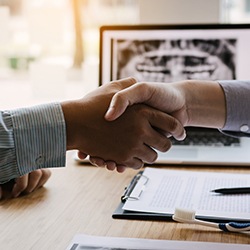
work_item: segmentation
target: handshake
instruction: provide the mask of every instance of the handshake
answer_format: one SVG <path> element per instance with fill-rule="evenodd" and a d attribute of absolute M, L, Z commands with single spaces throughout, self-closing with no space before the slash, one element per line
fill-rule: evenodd
<path fill-rule="evenodd" d="M 137 83 L 134 78 L 127 78 L 106 84 L 90 93 L 80 100 L 69 101 L 61 103 L 64 116 L 66 122 L 67 144 L 67 150 L 75 149 L 79 150 L 78 157 L 83 159 L 89 155 L 91 163 L 97 166 L 105 167 L 110 170 L 117 169 L 118 172 L 122 172 L 128 167 L 136 169 L 140 168 L 146 163 L 153 163 L 157 158 L 157 150 L 164 152 L 168 151 L 171 147 L 171 142 L 169 138 L 171 136 L 178 140 L 185 140 L 185 126 L 203 126 L 217 128 L 222 128 L 225 122 L 225 99 L 223 91 L 218 83 L 209 81 L 205 82 L 197 81 L 186 81 L 171 83 L 149 83 L 143 82 Z"/>
<path fill-rule="evenodd" d="M 10 189 L 13 197 L 17 197 L 21 194 L 32 192 L 45 184 L 51 173 L 49 167 L 59 167 L 65 165 L 65 151 L 75 149 L 79 151 L 78 156 L 83 159 L 89 156 L 92 164 L 121 172 L 128 168 L 140 169 L 145 163 L 153 163 L 157 158 L 157 151 L 167 152 L 171 146 L 170 136 L 180 141 L 185 138 L 185 126 L 194 126 L 218 128 L 223 128 L 226 120 L 226 101 L 223 89 L 219 83 L 210 81 L 186 81 L 171 83 L 136 82 L 135 78 L 126 78 L 102 86 L 78 100 L 71 100 L 60 103 L 46 104 L 39 107 L 23 108 L 9 112 L 0 112 L 0 137 L 5 138 L 1 143 L 0 152 L 1 157 L 0 166 L 0 199 L 4 197 L 5 186 L 2 184 L 14 179 Z M 232 113 L 227 115 L 232 117 Z"/>

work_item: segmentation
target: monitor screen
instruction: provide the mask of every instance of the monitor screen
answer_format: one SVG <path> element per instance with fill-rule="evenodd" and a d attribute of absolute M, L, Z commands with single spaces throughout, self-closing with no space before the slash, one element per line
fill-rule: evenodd
<path fill-rule="evenodd" d="M 110 81 L 130 76 L 135 77 L 138 81 L 163 82 L 167 82 L 179 81 L 188 79 L 211 80 L 230 80 L 234 79 L 245 80 L 250 80 L 250 72 L 248 64 L 248 60 L 250 52 L 249 46 L 250 42 L 250 25 L 244 24 L 202 24 L 200 25 L 149 25 L 113 26 L 103 26 L 100 30 L 100 85 Z"/>

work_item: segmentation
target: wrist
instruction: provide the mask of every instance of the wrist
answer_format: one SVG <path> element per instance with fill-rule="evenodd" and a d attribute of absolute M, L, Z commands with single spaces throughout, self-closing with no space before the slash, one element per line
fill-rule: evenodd
<path fill-rule="evenodd" d="M 76 128 L 77 118 L 75 115 L 76 107 L 74 101 L 64 101 L 66 102 L 62 102 L 61 105 L 64 116 L 66 127 L 66 140 L 67 150 L 77 149 L 75 135 Z"/>
<path fill-rule="evenodd" d="M 219 83 L 212 81 L 205 81 L 191 80 L 183 82 L 183 90 L 185 98 L 186 106 L 186 110 L 188 118 L 187 126 L 197 126 L 204 127 L 221 128 L 224 126 L 226 118 L 226 111 L 225 96 L 223 90 L 219 84 Z"/>

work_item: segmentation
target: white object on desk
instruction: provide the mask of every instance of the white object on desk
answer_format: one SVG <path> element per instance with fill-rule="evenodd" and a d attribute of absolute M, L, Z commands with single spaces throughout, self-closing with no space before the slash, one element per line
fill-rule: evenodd
<path fill-rule="evenodd" d="M 250 200 L 250 195 L 222 195 L 211 192 L 211 190 L 221 187 L 244 186 L 250 186 L 250 177 L 246 174 L 236 174 L 218 173 L 197 171 L 186 171 L 146 168 L 143 173 L 148 179 L 146 187 L 138 199 L 127 199 L 123 208 L 124 210 L 131 211 L 154 213 L 173 214 L 176 207 L 196 210 L 196 215 L 212 219 L 223 219 L 243 220 L 250 221 L 250 210 L 249 206 Z M 132 192 L 131 192 L 130 196 L 134 197 L 138 194 L 138 190 L 145 181 L 144 179 L 140 179 Z"/>
<path fill-rule="evenodd" d="M 213 249 L 220 250 L 248 250 L 250 245 L 242 244 L 231 244 L 215 243 L 201 242 L 162 240 L 143 239 L 131 238 L 109 237 L 104 237 L 92 236 L 81 234 L 77 234 L 74 238 L 70 245 L 68 246 L 67 250 L 94 249 L 98 250 L 99 249 L 127 249 L 136 250 L 136 249 L 140 250 L 144 249 L 153 250 L 201 250 L 199 249 L 206 250 L 215 250 Z"/>

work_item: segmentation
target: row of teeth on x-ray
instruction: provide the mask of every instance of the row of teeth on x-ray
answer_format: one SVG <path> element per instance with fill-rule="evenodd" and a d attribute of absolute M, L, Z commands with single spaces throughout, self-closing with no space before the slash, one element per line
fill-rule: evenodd
<path fill-rule="evenodd" d="M 216 68 L 216 64 L 211 64 L 207 62 L 206 58 L 199 58 L 191 57 L 187 56 L 187 57 L 162 56 L 160 57 L 145 57 L 143 62 L 137 64 L 136 69 L 138 73 L 144 80 L 153 81 L 165 81 L 187 79 L 211 79 L 212 75 Z"/>

